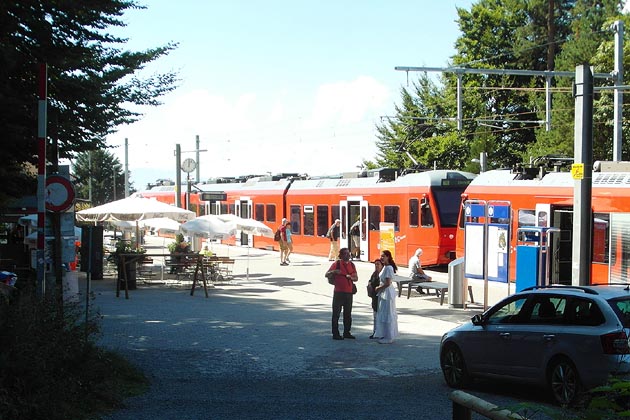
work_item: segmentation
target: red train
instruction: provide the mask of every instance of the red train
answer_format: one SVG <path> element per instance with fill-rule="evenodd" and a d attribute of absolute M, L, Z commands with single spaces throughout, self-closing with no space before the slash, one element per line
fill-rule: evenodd
<path fill-rule="evenodd" d="M 493 170 L 478 175 L 466 189 L 462 197 L 462 208 L 465 200 L 497 200 L 510 202 L 512 211 L 512 221 L 510 237 L 511 257 L 509 279 L 515 281 L 517 234 L 517 228 L 532 226 L 559 227 L 560 233 L 553 235 L 549 255 L 551 254 L 549 280 L 554 283 L 571 283 L 573 243 L 572 239 L 574 181 L 570 172 L 555 172 L 545 173 L 537 170 L 529 174 L 521 172 L 517 173 L 507 170 Z M 629 282 L 630 276 L 630 182 L 630 172 L 626 172 L 629 168 L 623 164 L 601 163 L 601 172 L 592 172 L 592 193 L 593 231 L 592 238 L 591 275 L 592 283 L 605 283 L 617 281 Z M 461 210 L 457 240 L 457 256 L 464 256 L 465 231 L 464 226 L 464 214 Z M 614 172 L 605 172 L 606 167 Z"/>
<path fill-rule="evenodd" d="M 340 246 L 351 248 L 350 226 L 360 218 L 360 260 L 369 261 L 379 257 L 381 248 L 388 248 L 403 266 L 418 248 L 423 248 L 422 263 L 426 265 L 441 265 L 449 263 L 455 257 L 455 236 L 461 195 L 475 175 L 461 171 L 436 170 L 399 176 L 388 182 L 379 176 L 347 178 L 294 179 L 265 180 L 261 178 L 253 178 L 244 183 L 220 184 L 200 184 L 195 187 L 203 191 L 217 191 L 226 193 L 227 201 L 208 203 L 200 202 L 198 193 L 190 196 L 190 209 L 198 214 L 220 214 L 229 213 L 262 221 L 275 230 L 284 216 L 291 221 L 295 252 L 323 256 L 328 256 L 330 241 L 324 236 L 335 219 L 341 219 Z M 138 193 L 145 197 L 152 197 L 171 204 L 175 204 L 174 187 L 159 187 Z M 278 247 L 272 238 L 237 235 L 236 244 L 248 244 L 260 248 Z M 187 201 L 182 192 L 182 203 Z"/>

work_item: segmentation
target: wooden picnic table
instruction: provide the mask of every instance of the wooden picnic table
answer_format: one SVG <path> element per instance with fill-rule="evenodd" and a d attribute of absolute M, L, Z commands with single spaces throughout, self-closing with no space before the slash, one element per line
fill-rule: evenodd
<path fill-rule="evenodd" d="M 204 262 L 204 256 L 200 254 L 193 254 L 187 253 L 163 255 L 165 254 L 144 254 L 131 253 L 127 254 L 118 254 L 122 268 L 130 264 L 135 264 L 141 259 L 152 257 L 167 257 L 169 256 L 179 258 L 180 263 L 174 263 L 184 268 L 188 268 L 194 265 L 193 283 L 191 290 L 191 296 L 193 295 L 200 275 L 204 289 L 206 298 L 209 297 L 208 292 L 206 279 L 207 273 L 207 266 Z M 125 298 L 129 300 L 127 270 L 123 269 L 123 273 L 125 289 Z M 119 297 L 120 293 L 120 281 L 116 280 L 116 297 Z"/>

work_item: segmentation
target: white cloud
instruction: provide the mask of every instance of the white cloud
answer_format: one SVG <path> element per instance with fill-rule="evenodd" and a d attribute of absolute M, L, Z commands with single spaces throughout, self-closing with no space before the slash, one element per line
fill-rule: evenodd
<path fill-rule="evenodd" d="M 339 82 L 320 86 L 315 98 L 312 114 L 304 124 L 307 129 L 324 127 L 333 124 L 351 124 L 361 121 L 371 109 L 381 109 L 384 103 L 389 97 L 388 89 L 369 76 L 361 76 L 351 82 Z"/>
<path fill-rule="evenodd" d="M 386 114 L 392 105 L 391 91 L 372 77 L 362 76 L 352 80 L 321 85 L 315 92 L 299 92 L 297 99 L 284 90 L 272 96 L 269 104 L 263 103 L 261 97 L 252 93 L 244 93 L 232 98 L 216 95 L 207 90 L 178 91 L 166 98 L 163 106 L 148 110 L 145 118 L 137 123 L 122 129 L 110 139 L 112 144 L 122 145 L 124 137 L 129 138 L 129 166 L 136 186 L 140 187 L 155 180 L 157 171 L 163 171 L 161 177 L 175 179 L 174 145 L 179 143 L 183 152 L 195 149 L 195 136 L 199 135 L 201 149 L 209 150 L 200 154 L 201 178 L 272 172 L 306 172 L 310 174 L 328 174 L 354 170 L 363 158 L 372 159 L 375 153 L 374 123 L 378 116 Z M 124 149 L 119 147 L 115 153 L 124 162 Z M 190 153 L 181 156 L 194 158 L 194 154 Z"/>

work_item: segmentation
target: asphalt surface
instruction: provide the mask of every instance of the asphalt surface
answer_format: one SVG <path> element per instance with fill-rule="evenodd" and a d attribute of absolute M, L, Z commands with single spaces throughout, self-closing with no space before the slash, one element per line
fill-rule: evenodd
<path fill-rule="evenodd" d="M 372 311 L 365 287 L 373 269 L 371 263 L 355 262 L 359 275 L 358 292 L 354 300 L 352 332 L 358 339 L 338 341 L 331 340 L 330 326 L 332 290 L 323 275 L 331 263 L 324 258 L 292 254 L 290 266 L 279 266 L 278 252 L 214 245 L 215 253 L 236 259 L 233 279 L 213 284 L 206 299 L 202 288 L 190 296 L 190 283 L 164 285 L 159 279 L 145 284 L 139 281 L 137 290 L 130 291 L 130 298 L 116 297 L 114 277 L 91 281 L 91 288 L 95 296 L 93 307 L 103 316 L 101 345 L 121 353 L 145 372 L 151 381 L 149 393 L 126 400 L 126 407 L 104 417 L 110 420 L 131 419 L 336 418 L 416 418 L 439 419 L 452 418 L 450 392 L 441 375 L 438 354 L 440 337 L 446 331 L 482 311 L 482 305 L 474 304 L 465 310 L 440 306 L 437 296 L 420 296 L 414 291 L 410 299 L 404 295 L 397 300 L 400 336 L 393 345 L 384 345 L 368 338 L 372 330 Z M 517 391 L 494 398 L 502 389 L 489 388 L 474 394 L 500 405 L 526 398 Z M 489 284 L 489 304 L 507 295 L 507 285 Z M 483 299 L 483 283 L 471 282 L 476 299 Z M 148 242 L 149 252 L 161 252 L 162 239 Z M 447 281 L 447 273 L 436 272 L 433 279 Z M 85 278 L 80 277 L 81 292 L 85 290 Z"/>

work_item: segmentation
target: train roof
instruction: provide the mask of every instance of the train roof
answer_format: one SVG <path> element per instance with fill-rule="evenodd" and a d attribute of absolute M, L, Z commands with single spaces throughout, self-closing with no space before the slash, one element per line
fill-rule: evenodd
<path fill-rule="evenodd" d="M 574 187 L 574 180 L 570 172 L 554 172 L 546 173 L 542 178 L 526 179 L 520 179 L 519 174 L 511 172 L 510 170 L 492 170 L 480 174 L 471 182 L 470 186 L 520 186 L 543 187 Z M 630 184 L 630 172 L 592 172 L 592 183 L 594 187 L 614 187 L 627 188 Z"/>

